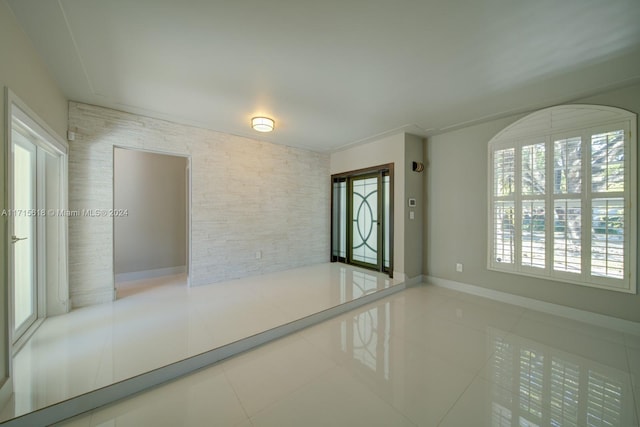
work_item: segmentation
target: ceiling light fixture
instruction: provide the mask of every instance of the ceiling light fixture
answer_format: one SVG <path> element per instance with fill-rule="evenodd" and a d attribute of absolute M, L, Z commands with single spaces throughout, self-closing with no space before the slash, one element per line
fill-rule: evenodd
<path fill-rule="evenodd" d="M 253 129 L 259 132 L 270 132 L 274 130 L 274 124 L 275 126 L 274 120 L 266 117 L 253 117 L 251 120 L 251 125 Z"/>

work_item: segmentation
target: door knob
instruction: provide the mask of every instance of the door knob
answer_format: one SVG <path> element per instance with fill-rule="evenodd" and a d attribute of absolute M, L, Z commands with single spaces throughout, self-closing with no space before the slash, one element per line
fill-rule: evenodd
<path fill-rule="evenodd" d="M 27 238 L 28 237 L 23 237 L 21 238 L 17 237 L 14 235 L 12 235 L 11 238 L 11 243 L 15 243 L 22 240 L 26 240 Z"/>

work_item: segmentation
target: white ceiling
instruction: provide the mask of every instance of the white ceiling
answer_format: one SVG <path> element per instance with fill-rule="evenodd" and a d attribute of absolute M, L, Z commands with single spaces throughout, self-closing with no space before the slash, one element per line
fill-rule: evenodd
<path fill-rule="evenodd" d="M 401 131 L 424 135 L 434 134 L 475 122 L 563 102 L 640 80 L 640 0 L 318 0 L 7 0 L 65 95 L 70 99 L 288 145 L 325 152 Z M 250 118 L 261 113 L 276 119 L 276 131 L 269 135 L 259 134 L 249 128 Z"/>

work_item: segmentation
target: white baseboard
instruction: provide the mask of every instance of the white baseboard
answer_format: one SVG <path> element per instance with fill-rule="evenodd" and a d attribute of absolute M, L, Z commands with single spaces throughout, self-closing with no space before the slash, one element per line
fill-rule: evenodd
<path fill-rule="evenodd" d="M 72 293 L 70 300 L 71 304 L 71 309 L 79 308 L 80 307 L 99 304 L 111 302 L 115 300 L 115 288 L 109 289 L 87 290 Z"/>
<path fill-rule="evenodd" d="M 116 284 L 133 281 L 153 278 L 172 275 L 183 274 L 186 272 L 186 266 L 181 266 L 164 268 L 133 272 L 116 274 L 115 277 L 115 282 Z"/>
<path fill-rule="evenodd" d="M 622 332 L 636 335 L 640 335 L 640 323 L 582 310 L 507 293 L 469 284 L 449 280 L 431 276 L 425 276 L 426 283 L 483 297 L 558 316 L 587 323 L 598 326 L 617 330 Z"/>
<path fill-rule="evenodd" d="M 406 287 L 411 287 L 416 286 L 423 283 L 424 281 L 424 277 L 423 275 L 419 275 L 411 278 L 405 276 L 405 283 Z"/>

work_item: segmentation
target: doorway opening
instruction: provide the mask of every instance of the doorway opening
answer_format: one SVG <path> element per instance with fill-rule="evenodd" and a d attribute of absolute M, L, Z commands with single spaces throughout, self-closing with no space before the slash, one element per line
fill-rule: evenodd
<path fill-rule="evenodd" d="M 157 286 L 178 285 L 188 285 L 190 253 L 189 249 L 190 233 L 190 177 L 189 158 L 185 156 L 118 147 L 114 147 L 114 197 L 113 206 L 114 246 L 114 281 L 116 289 L 116 298 L 121 298 L 149 290 Z"/>
<path fill-rule="evenodd" d="M 332 175 L 331 258 L 332 262 L 342 262 L 386 273 L 393 277 L 393 164 L 387 164 L 369 168 Z"/>

